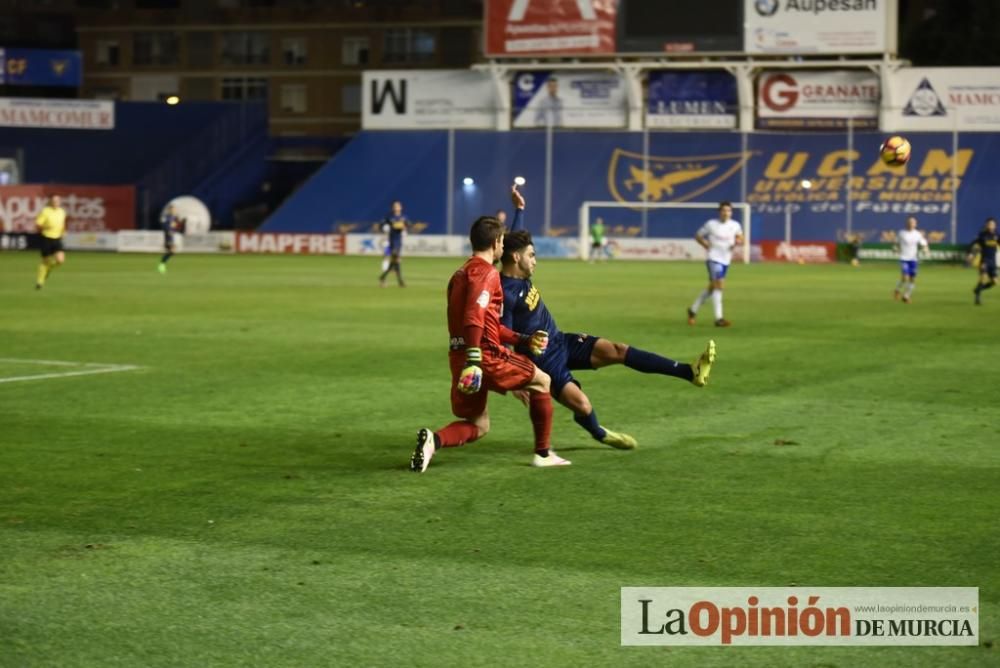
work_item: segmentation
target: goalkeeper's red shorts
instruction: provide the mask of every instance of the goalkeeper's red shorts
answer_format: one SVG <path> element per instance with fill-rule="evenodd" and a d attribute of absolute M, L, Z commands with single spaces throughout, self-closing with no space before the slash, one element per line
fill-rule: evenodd
<path fill-rule="evenodd" d="M 479 416 L 485 411 L 487 404 L 488 390 L 502 394 L 512 390 L 522 389 L 530 383 L 535 373 L 535 366 L 531 359 L 519 353 L 502 350 L 496 354 L 484 348 L 482 361 L 483 383 L 480 391 L 474 394 L 465 394 L 457 390 L 458 379 L 465 364 L 465 351 L 452 351 L 449 355 L 449 361 L 452 373 L 451 403 L 453 413 L 456 417 L 471 419 Z"/>

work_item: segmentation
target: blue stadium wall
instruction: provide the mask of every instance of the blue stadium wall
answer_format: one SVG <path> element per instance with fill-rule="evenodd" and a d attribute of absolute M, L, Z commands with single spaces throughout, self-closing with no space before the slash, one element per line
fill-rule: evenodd
<path fill-rule="evenodd" d="M 749 133 L 745 153 L 740 133 L 649 133 L 649 162 L 642 161 L 642 133 L 576 132 L 554 132 L 551 233 L 575 235 L 580 203 L 586 200 L 683 202 L 741 200 L 745 181 L 746 197 L 754 206 L 752 227 L 755 240 L 783 238 L 786 200 L 793 199 L 795 239 L 820 241 L 842 238 L 847 221 L 845 180 L 849 154 L 846 134 Z M 447 131 L 361 132 L 263 224 L 263 232 L 366 232 L 384 216 L 393 198 L 403 200 L 408 215 L 427 233 L 447 233 L 449 140 Z M 931 240 L 949 241 L 953 207 L 957 207 L 958 241 L 971 239 L 986 217 L 998 214 L 995 193 L 1000 152 L 1000 133 L 969 133 L 959 136 L 957 203 L 952 201 L 952 134 L 924 133 L 909 135 L 914 148 L 910 163 L 903 169 L 887 169 L 878 159 L 879 133 L 856 133 L 853 140 L 857 158 L 853 163 L 852 227 L 874 241 L 882 232 L 900 229 L 907 214 L 917 215 L 922 229 L 936 233 Z M 524 175 L 529 203 L 528 228 L 538 234 L 543 224 L 546 142 L 545 132 L 495 132 L 455 131 L 454 142 L 453 233 L 463 234 L 474 217 L 510 206 L 506 193 L 513 175 Z M 608 224 L 636 227 L 641 215 L 630 209 L 600 211 Z M 476 181 L 471 189 L 461 185 L 467 175 Z M 812 180 L 812 190 L 801 190 L 802 179 Z"/>

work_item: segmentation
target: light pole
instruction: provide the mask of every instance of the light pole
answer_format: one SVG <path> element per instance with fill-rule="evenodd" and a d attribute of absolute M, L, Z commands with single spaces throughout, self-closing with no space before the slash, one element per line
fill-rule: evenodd
<path fill-rule="evenodd" d="M 784 241 L 787 246 L 791 246 L 791 224 L 792 202 L 787 202 L 785 208 L 785 237 Z M 808 191 L 812 186 L 810 179 L 803 179 L 799 185 L 803 190 Z"/>

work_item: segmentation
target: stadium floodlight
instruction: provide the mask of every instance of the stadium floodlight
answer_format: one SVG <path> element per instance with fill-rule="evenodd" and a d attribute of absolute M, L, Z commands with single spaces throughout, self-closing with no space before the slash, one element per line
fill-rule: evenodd
<path fill-rule="evenodd" d="M 514 179 L 514 184 L 518 186 L 523 186 L 526 182 L 524 177 L 522 176 L 516 176 Z"/>
<path fill-rule="evenodd" d="M 175 95 L 169 95 L 165 100 L 166 104 L 173 106 L 179 104 L 180 100 L 179 96 Z"/>
<path fill-rule="evenodd" d="M 469 187 L 473 186 L 475 182 L 473 178 L 466 176 L 468 177 L 464 177 L 462 182 L 464 186 Z"/>
<path fill-rule="evenodd" d="M 588 260 L 590 248 L 590 231 L 591 219 L 594 211 L 607 208 L 618 209 L 630 209 L 635 212 L 646 211 L 646 215 L 656 212 L 661 224 L 653 235 L 643 233 L 645 238 L 693 238 L 696 230 L 707 220 L 714 217 L 718 210 L 719 202 L 633 202 L 611 201 L 584 201 L 579 208 L 579 252 L 581 259 Z M 751 207 L 749 203 L 741 202 L 731 202 L 737 220 L 743 228 L 743 263 L 749 263 L 751 255 Z M 662 232 L 671 228 L 679 230 L 673 237 Z M 705 210 L 705 215 L 697 215 L 697 209 Z M 683 231 L 678 229 L 686 223 Z"/>

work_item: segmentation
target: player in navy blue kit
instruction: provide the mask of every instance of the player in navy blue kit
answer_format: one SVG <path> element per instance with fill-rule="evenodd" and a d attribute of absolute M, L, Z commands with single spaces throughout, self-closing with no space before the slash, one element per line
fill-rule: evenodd
<path fill-rule="evenodd" d="M 997 222 L 993 217 L 987 219 L 982 230 L 970 246 L 970 252 L 978 247 L 980 258 L 979 272 L 980 271 L 979 281 L 974 289 L 975 305 L 981 305 L 981 293 L 985 290 L 991 289 L 997 282 L 997 268 L 996 255 L 998 243 Z"/>
<path fill-rule="evenodd" d="M 539 355 L 533 357 L 536 365 L 551 376 L 551 395 L 575 414 L 575 420 L 598 441 L 620 449 L 630 449 L 637 446 L 636 440 L 630 435 L 613 431 L 601 426 L 590 401 L 572 374 L 572 370 L 595 369 L 619 363 L 643 373 L 656 373 L 680 378 L 702 388 L 707 382 L 716 354 L 714 341 L 709 341 L 705 350 L 694 364 L 681 363 L 625 344 L 586 334 L 561 332 L 531 280 L 537 261 L 530 233 L 522 229 L 524 201 L 515 188 L 512 192 L 516 210 L 510 233 L 506 234 L 501 269 L 501 282 L 504 292 L 504 306 L 501 321 L 504 326 L 526 333 L 543 331 L 548 333 L 548 347 Z"/>
<path fill-rule="evenodd" d="M 162 229 L 164 233 L 164 247 L 165 251 L 158 266 L 158 270 L 161 274 L 166 273 L 167 267 L 167 263 L 175 253 L 175 243 L 174 234 L 180 232 L 184 232 L 185 219 L 178 217 L 174 205 L 168 205 L 161 216 L 160 221 Z"/>
<path fill-rule="evenodd" d="M 380 287 L 385 287 L 385 279 L 392 270 L 396 272 L 399 287 L 406 287 L 401 273 L 400 258 L 402 250 L 403 239 L 411 224 L 407 217 L 402 214 L 403 207 L 401 201 L 393 201 L 391 214 L 387 216 L 382 225 L 382 232 L 387 234 L 390 258 L 388 266 L 379 277 Z"/>

